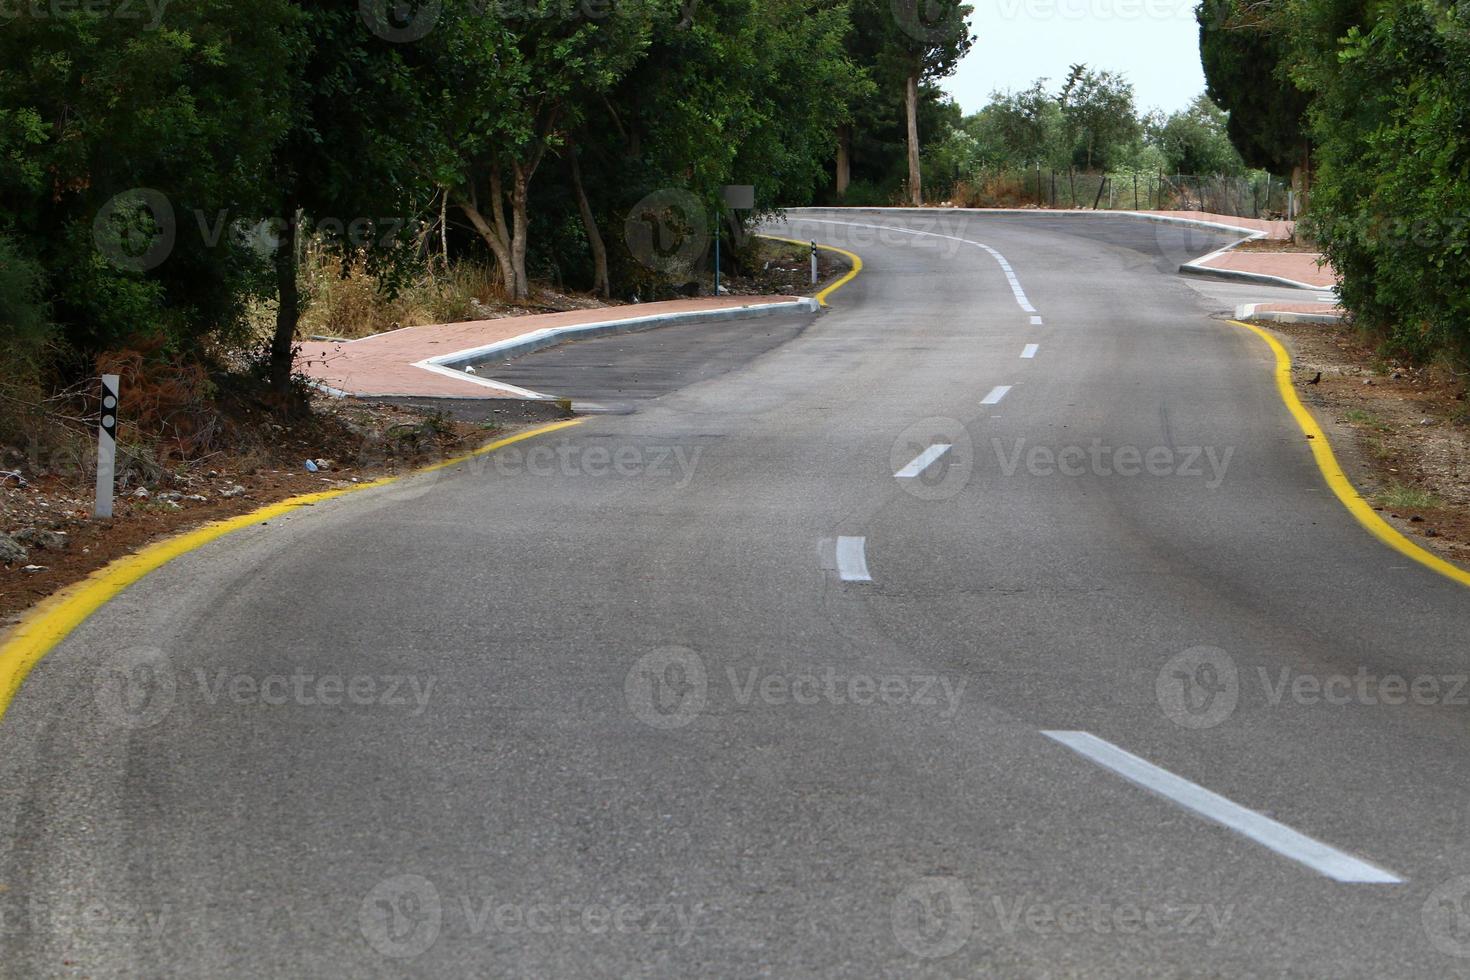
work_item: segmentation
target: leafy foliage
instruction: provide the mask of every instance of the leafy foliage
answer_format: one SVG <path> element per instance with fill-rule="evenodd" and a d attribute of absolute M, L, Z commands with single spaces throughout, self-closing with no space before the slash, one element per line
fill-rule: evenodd
<path fill-rule="evenodd" d="M 1292 32 L 1282 23 L 1281 15 L 1287 0 L 1203 0 L 1196 13 L 1200 28 L 1200 50 L 1210 99 L 1229 114 L 1228 131 L 1230 139 L 1248 165 L 1286 174 L 1304 163 L 1306 155 L 1306 96 L 1294 86 L 1289 74 L 1293 47 Z"/>
<path fill-rule="evenodd" d="M 212 345 L 260 343 L 261 303 L 270 303 L 269 374 L 279 392 L 288 392 L 297 329 L 312 292 L 300 290 L 302 252 L 335 255 L 345 277 L 367 275 L 386 293 L 420 280 L 423 266 L 450 248 L 473 265 L 493 259 L 509 298 L 527 298 L 531 274 L 622 290 L 649 274 L 626 254 L 607 271 L 629 209 L 650 190 L 677 189 L 712 207 L 723 183 L 755 183 L 761 208 L 806 200 L 823 181 L 837 123 L 873 85 L 843 45 L 851 24 L 847 5 L 796 0 L 633 0 L 612 4 L 525 0 L 510 5 L 461 0 L 398 4 L 284 0 L 201 0 L 161 8 L 154 22 L 84 5 L 9 17 L 0 47 L 0 259 L 4 260 L 3 328 L 13 350 L 39 351 L 28 339 L 56 337 L 69 352 L 62 370 L 89 371 L 97 355 L 127 348 L 164 362 L 199 357 Z M 460 232 L 471 217 L 483 219 L 470 238 Z"/>
<path fill-rule="evenodd" d="M 1470 89 L 1470 4 L 1401 3 L 1369 11 L 1359 4 L 1313 0 L 1295 6 L 1293 25 L 1301 41 L 1295 75 L 1312 96 L 1309 115 L 1316 144 L 1317 175 L 1310 217 L 1312 232 L 1341 277 L 1341 298 L 1363 326 L 1376 332 L 1399 351 L 1424 359 L 1443 352 L 1463 361 L 1470 353 L 1470 121 L 1463 94 Z"/>
<path fill-rule="evenodd" d="M 1204 94 L 1195 99 L 1187 109 L 1164 118 L 1149 118 L 1144 123 L 1149 142 L 1160 149 L 1162 165 L 1169 171 L 1184 174 L 1237 175 L 1245 171 L 1245 163 L 1228 137 L 1228 115 Z"/>

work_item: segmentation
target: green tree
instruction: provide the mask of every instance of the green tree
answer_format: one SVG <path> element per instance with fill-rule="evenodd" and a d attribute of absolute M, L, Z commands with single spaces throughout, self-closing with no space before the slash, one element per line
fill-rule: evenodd
<path fill-rule="evenodd" d="M 1022 165 L 1038 163 L 1053 167 L 1066 166 L 1071 155 L 1065 132 L 1065 124 L 1059 100 L 1046 91 L 1046 79 L 1038 79 L 1030 87 L 1019 92 L 994 93 L 991 102 L 981 113 L 1007 151 L 1008 163 Z"/>
<path fill-rule="evenodd" d="M 1073 164 L 1080 163 L 1090 172 L 1096 163 L 1105 168 L 1119 164 L 1131 150 L 1141 134 L 1141 126 L 1136 111 L 1132 86 L 1122 76 L 1110 71 L 1095 71 L 1082 64 L 1073 65 L 1057 96 L 1064 132 L 1071 149 Z"/>
<path fill-rule="evenodd" d="M 1279 174 L 1305 174 L 1309 153 L 1305 113 L 1309 99 L 1290 79 L 1293 39 L 1282 18 L 1288 0 L 1204 0 L 1196 10 L 1200 31 L 1200 51 L 1210 100 L 1228 113 L 1227 134 L 1247 165 Z"/>
<path fill-rule="evenodd" d="M 1166 167 L 1172 172 L 1185 174 L 1238 175 L 1244 171 L 1245 165 L 1229 138 L 1227 131 L 1228 115 L 1212 102 L 1207 95 L 1201 95 L 1194 100 L 1187 109 L 1170 115 L 1166 118 L 1147 122 L 1144 127 L 1149 130 L 1149 140 L 1162 151 Z"/>
<path fill-rule="evenodd" d="M 496 257 L 508 294 L 517 301 L 529 298 L 527 259 L 530 223 L 531 183 L 546 157 L 564 149 L 567 134 L 577 131 L 621 78 L 644 56 L 655 20 L 676 18 L 680 11 L 671 3 L 630 2 L 612 5 L 603 17 L 589 18 L 556 0 L 531 0 L 513 18 L 491 5 L 458 21 L 474 40 L 473 44 L 454 44 L 450 74 L 462 76 L 466 87 L 452 89 L 466 103 L 453 134 L 461 160 L 457 202 Z"/>
<path fill-rule="evenodd" d="M 86 363 L 93 354 L 141 334 L 161 334 L 173 350 L 192 350 L 206 333 L 230 336 L 242 323 L 245 298 L 264 289 L 262 258 L 242 236 L 228 233 L 231 218 L 263 211 L 264 168 L 285 124 L 284 93 L 290 60 L 285 38 L 294 19 L 284 0 L 264 0 L 247 7 L 225 0 L 171 6 L 157 24 L 83 6 L 62 16 L 17 16 L 0 33 L 0 57 L 10 69 L 0 74 L 0 229 L 9 232 L 19 249 L 45 271 L 41 290 L 63 339 Z"/>
<path fill-rule="evenodd" d="M 361 261 L 391 291 L 399 275 L 415 261 L 415 227 L 435 191 L 431 175 L 442 171 L 452 155 L 442 117 L 447 98 L 430 83 L 435 51 L 453 32 L 437 19 L 440 5 L 394 8 L 392 15 L 371 4 L 343 5 L 322 0 L 295 0 L 296 22 L 289 36 L 293 57 L 288 95 L 289 129 L 275 147 L 268 174 L 278 229 L 274 263 L 278 310 L 269 352 L 269 379 L 282 398 L 290 394 L 296 335 L 303 303 L 298 282 L 301 250 L 309 239 L 337 253 L 344 262 Z"/>
<path fill-rule="evenodd" d="M 673 17 L 657 18 L 646 56 L 594 108 L 578 144 L 596 165 L 587 176 L 605 192 L 594 208 L 603 224 L 621 230 L 632 206 L 650 194 L 680 198 L 687 222 L 700 227 L 719 207 L 719 187 L 732 183 L 755 185 L 758 210 L 807 201 L 825 178 L 822 164 L 833 154 L 833 120 L 847 118 L 848 107 L 872 89 L 845 53 L 846 7 L 811 7 L 802 0 L 710 0 Z M 627 278 L 638 266 L 621 236 L 613 235 L 614 264 Z"/>
<path fill-rule="evenodd" d="M 0 362 L 4 365 L 5 375 L 0 384 L 29 381 L 39 374 L 46 346 L 52 339 L 52 325 L 46 300 L 46 277 L 40 264 L 22 254 L 17 242 L 8 235 L 0 234 L 0 337 L 4 337 L 4 351 L 0 353 Z"/>
<path fill-rule="evenodd" d="M 911 205 L 922 205 L 919 126 L 921 93 L 925 85 L 951 75 L 976 38 L 969 31 L 968 18 L 974 7 L 956 0 L 853 0 L 850 52 L 854 62 L 868 69 L 881 92 L 902 91 L 908 198 Z"/>
<path fill-rule="evenodd" d="M 1470 356 L 1470 152 L 1464 93 L 1470 90 L 1470 5 L 1408 2 L 1385 7 L 1341 0 L 1301 0 L 1290 8 L 1288 25 L 1296 46 L 1292 72 L 1310 94 L 1309 117 L 1318 171 L 1307 225 L 1340 277 L 1341 299 L 1360 325 L 1383 338 L 1396 350 L 1422 359 L 1445 353 L 1460 362 Z"/>

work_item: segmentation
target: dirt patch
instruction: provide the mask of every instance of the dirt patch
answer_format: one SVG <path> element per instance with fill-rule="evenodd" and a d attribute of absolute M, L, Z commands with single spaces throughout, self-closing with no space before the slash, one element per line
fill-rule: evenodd
<path fill-rule="evenodd" d="M 1288 253 L 1307 255 L 1315 257 L 1319 255 L 1317 251 L 1311 248 L 1304 242 L 1293 239 L 1279 239 L 1260 238 L 1243 241 L 1233 247 L 1232 251 L 1243 252 Z"/>
<path fill-rule="evenodd" d="M 818 281 L 816 285 L 811 284 L 809 247 L 765 239 L 755 239 L 755 260 L 745 272 L 722 274 L 720 283 L 722 294 L 737 295 L 812 295 L 845 273 L 849 269 L 846 259 L 826 249 L 818 249 Z M 712 277 L 706 276 L 700 282 L 702 294 L 713 294 Z"/>
<path fill-rule="evenodd" d="M 1360 492 L 1387 521 L 1419 544 L 1462 566 L 1470 567 L 1470 409 L 1463 383 L 1444 372 L 1385 360 L 1348 325 L 1270 323 L 1260 325 L 1277 335 L 1292 353 L 1292 376 L 1299 395 L 1327 433 L 1346 472 Z"/>
<path fill-rule="evenodd" d="M 0 548 L 10 549 L 8 564 L 0 569 L 0 624 L 13 625 L 23 611 L 41 599 L 151 542 L 215 520 L 235 516 L 292 496 L 350 486 L 384 476 L 402 474 L 434 461 L 463 453 L 541 420 L 511 408 L 503 409 L 504 421 L 460 422 L 440 413 L 408 407 L 321 399 L 310 417 L 288 424 L 260 421 L 270 441 L 252 448 L 217 452 L 198 460 L 167 464 L 155 478 L 145 480 L 126 472 L 119 484 L 112 520 L 93 519 L 93 488 L 86 474 L 66 476 L 28 466 L 23 456 L 13 449 L 0 476 Z"/>

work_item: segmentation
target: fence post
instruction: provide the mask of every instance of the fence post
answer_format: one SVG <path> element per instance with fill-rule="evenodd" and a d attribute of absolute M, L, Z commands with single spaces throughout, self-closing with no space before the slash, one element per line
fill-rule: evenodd
<path fill-rule="evenodd" d="M 98 518 L 109 518 L 113 516 L 117 416 L 120 379 L 117 374 L 105 374 L 101 376 L 102 390 L 102 409 L 99 422 L 98 449 L 98 461 L 96 477 L 96 497 L 93 515 Z"/>
<path fill-rule="evenodd" d="M 1139 210 L 1138 186 L 1137 173 L 1136 170 L 1133 174 L 1133 185 L 1134 211 Z"/>

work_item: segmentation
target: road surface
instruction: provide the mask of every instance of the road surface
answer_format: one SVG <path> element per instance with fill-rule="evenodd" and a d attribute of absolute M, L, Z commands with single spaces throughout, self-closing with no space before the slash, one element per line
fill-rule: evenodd
<path fill-rule="evenodd" d="M 969 976 L 1444 976 L 1470 974 L 1470 810 L 1465 591 L 1370 538 L 1330 494 L 1273 386 L 1270 353 L 1256 337 L 1209 314 L 1231 307 L 1228 285 L 1185 282 L 1172 269 L 1225 240 L 1131 220 L 798 212 L 777 232 L 851 247 L 867 268 L 786 341 L 729 339 L 719 368 L 652 391 L 635 385 L 642 358 L 610 355 L 585 383 L 549 351 L 514 364 L 518 384 L 593 400 L 636 389 L 623 408 L 472 464 L 333 501 L 222 539 L 152 574 L 94 616 L 35 669 L 0 725 L 0 975 L 7 977 Z M 676 344 L 654 332 L 616 339 L 629 352 Z"/>

